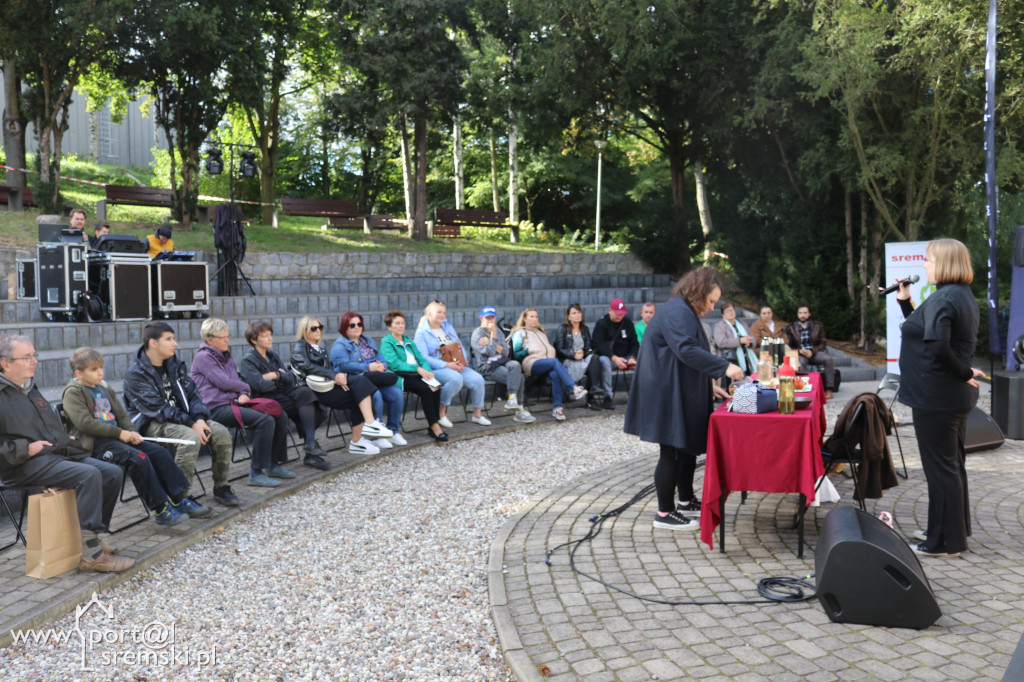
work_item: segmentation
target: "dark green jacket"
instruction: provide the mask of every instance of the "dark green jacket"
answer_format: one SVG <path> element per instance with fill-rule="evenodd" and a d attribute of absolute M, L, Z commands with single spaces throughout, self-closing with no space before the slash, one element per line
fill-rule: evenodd
<path fill-rule="evenodd" d="M 72 435 L 79 439 L 81 447 L 88 453 L 92 453 L 95 438 L 119 439 L 121 430 L 134 431 L 134 427 L 125 409 L 113 390 L 104 381 L 100 385 L 106 393 L 111 405 L 111 410 L 117 420 L 117 424 L 101 421 L 95 417 L 94 409 L 95 405 L 93 397 L 89 389 L 79 384 L 76 378 L 72 378 L 65 387 L 62 398 L 63 405 Z"/>

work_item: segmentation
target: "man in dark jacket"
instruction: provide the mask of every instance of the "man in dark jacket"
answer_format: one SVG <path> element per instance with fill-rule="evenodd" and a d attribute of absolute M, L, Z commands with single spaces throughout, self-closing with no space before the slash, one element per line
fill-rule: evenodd
<path fill-rule="evenodd" d="M 827 340 L 821 323 L 810 319 L 810 308 L 805 304 L 799 306 L 797 310 L 798 321 L 787 325 L 784 330 L 788 345 L 792 348 L 797 349 L 800 357 L 801 369 L 806 371 L 806 367 L 811 364 L 825 366 L 824 378 L 826 391 L 826 399 L 832 399 L 833 395 L 835 371 L 834 362 L 827 350 Z"/>
<path fill-rule="evenodd" d="M 119 494 L 122 471 L 120 467 L 88 456 L 65 432 L 56 414 L 34 384 L 34 375 L 38 360 L 32 341 L 24 336 L 2 335 L 0 339 L 0 477 L 7 485 L 22 486 L 57 487 L 75 490 L 82 541 L 81 569 L 108 572 L 122 571 L 135 564 L 131 558 L 114 556 L 110 548 L 99 540 L 97 533 L 107 529 Z"/>
<path fill-rule="evenodd" d="M 194 382 L 190 377 L 186 366 L 175 355 L 177 346 L 173 329 L 165 322 L 151 322 L 143 329 L 143 344 L 125 377 L 123 387 L 126 408 L 137 431 L 148 437 L 161 437 L 185 440 L 190 443 L 176 445 L 175 461 L 190 484 L 201 444 L 209 445 L 213 460 L 214 498 L 226 506 L 236 506 L 240 503 L 232 490 L 228 480 L 232 449 L 232 442 L 229 430 L 220 423 L 210 420 L 210 411 L 203 403 Z"/>
<path fill-rule="evenodd" d="M 605 396 L 604 402 L 607 406 L 612 404 L 613 370 L 629 370 L 635 368 L 639 345 L 634 324 L 627 314 L 624 300 L 615 299 L 610 304 L 609 313 L 596 322 L 592 337 L 594 351 L 599 357 L 602 367 L 602 388 Z"/>

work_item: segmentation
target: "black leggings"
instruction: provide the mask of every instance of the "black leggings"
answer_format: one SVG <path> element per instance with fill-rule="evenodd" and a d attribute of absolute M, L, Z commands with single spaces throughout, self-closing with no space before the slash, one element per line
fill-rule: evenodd
<path fill-rule="evenodd" d="M 660 512 L 670 512 L 675 510 L 674 492 L 678 487 L 679 499 L 683 501 L 694 499 L 693 481 L 696 468 L 696 460 L 697 456 L 670 445 L 661 444 L 659 461 L 656 467 L 654 477 Z"/>
<path fill-rule="evenodd" d="M 317 394 L 317 398 L 320 403 L 330 408 L 348 410 L 350 425 L 355 426 L 363 423 L 364 419 L 358 406 L 360 402 L 377 391 L 373 383 L 361 375 L 348 375 L 348 391 L 336 385 L 331 391 Z"/>
<path fill-rule="evenodd" d="M 440 392 L 432 390 L 423 380 L 421 376 L 417 373 L 398 372 L 403 380 L 403 391 L 416 394 L 420 399 L 427 422 L 431 426 L 439 421 Z"/>

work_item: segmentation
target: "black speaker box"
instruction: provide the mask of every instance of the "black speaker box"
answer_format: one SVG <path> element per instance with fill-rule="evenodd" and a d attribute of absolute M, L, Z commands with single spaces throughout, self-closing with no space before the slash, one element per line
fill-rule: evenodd
<path fill-rule="evenodd" d="M 1002 431 L 994 419 L 979 408 L 974 407 L 969 414 L 966 425 L 965 452 L 968 453 L 997 448 L 1003 445 L 1005 441 Z"/>
<path fill-rule="evenodd" d="M 830 619 L 836 622 L 919 629 L 928 628 L 942 615 L 917 557 L 902 537 L 884 523 L 855 507 L 836 507 L 826 517 L 815 551 L 815 569 L 817 580 L 817 597 Z"/>

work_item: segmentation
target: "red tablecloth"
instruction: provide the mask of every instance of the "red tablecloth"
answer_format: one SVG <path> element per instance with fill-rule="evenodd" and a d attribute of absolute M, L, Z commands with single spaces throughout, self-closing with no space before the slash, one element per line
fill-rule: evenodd
<path fill-rule="evenodd" d="M 715 530 L 722 521 L 720 507 L 724 491 L 726 498 L 730 491 L 753 491 L 775 493 L 804 493 L 809 504 L 815 498 L 814 484 L 824 472 L 820 449 L 826 422 L 824 408 L 825 396 L 820 375 L 814 372 L 809 376 L 813 389 L 814 403 L 807 409 L 797 410 L 792 416 L 773 412 L 755 415 L 727 412 L 725 404 L 711 414 L 701 509 L 701 539 L 712 548 Z"/>

